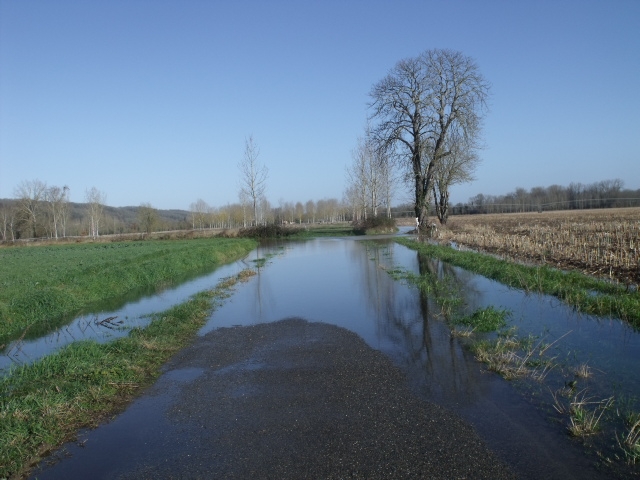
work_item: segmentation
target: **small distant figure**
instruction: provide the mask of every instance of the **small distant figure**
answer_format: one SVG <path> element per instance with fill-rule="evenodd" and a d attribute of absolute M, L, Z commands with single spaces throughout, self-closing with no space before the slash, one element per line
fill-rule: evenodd
<path fill-rule="evenodd" d="M 417 217 L 415 217 L 416 227 L 416 229 L 418 229 L 420 225 L 419 220 L 419 218 Z"/>

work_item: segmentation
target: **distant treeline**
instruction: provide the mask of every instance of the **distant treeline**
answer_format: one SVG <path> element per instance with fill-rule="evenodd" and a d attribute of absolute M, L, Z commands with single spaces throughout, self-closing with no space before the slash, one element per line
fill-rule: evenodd
<path fill-rule="evenodd" d="M 157 210 L 147 203 L 139 206 L 115 207 L 100 205 L 95 214 L 93 204 L 69 202 L 63 196 L 55 202 L 45 197 L 35 199 L 26 195 L 20 198 L 0 200 L 0 241 L 11 241 L 34 238 L 56 238 L 184 230 L 200 230 L 244 227 L 250 225 L 248 207 L 240 204 L 231 204 L 221 207 L 213 207 L 200 199 L 192 204 L 190 210 Z M 274 207 L 264 198 L 259 205 L 260 216 L 264 224 L 329 223 L 352 220 L 350 207 L 336 199 L 329 198 L 316 201 L 309 200 L 304 205 L 300 202 L 281 202 L 280 206 Z M 92 234 L 92 225 L 99 224 L 99 230 Z"/>
<path fill-rule="evenodd" d="M 619 179 L 596 182 L 591 184 L 572 183 L 568 186 L 553 185 L 546 187 L 534 187 L 529 190 L 522 188 L 516 188 L 513 192 L 502 195 L 491 195 L 479 194 L 471 197 L 467 203 L 458 203 L 451 206 L 450 215 L 494 213 L 539 212 L 544 211 L 628 207 L 640 207 L 640 190 L 624 189 L 624 182 Z M 394 217 L 414 216 L 412 205 L 402 205 L 392 209 Z M 436 215 L 434 210 L 431 214 Z"/>
<path fill-rule="evenodd" d="M 101 234 L 119 234 L 143 231 L 140 224 L 140 207 L 135 206 L 119 207 L 103 206 Z M 20 199 L 0 199 L 0 241 L 32 237 L 31 226 L 21 213 L 19 207 Z M 68 209 L 65 233 L 59 236 L 84 236 L 89 234 L 89 223 L 87 217 L 88 203 L 67 202 Z M 155 210 L 156 216 L 155 229 L 160 231 L 169 230 L 179 230 L 191 228 L 190 211 L 174 209 L 170 210 L 159 210 Z M 52 237 L 50 215 L 44 201 L 42 207 L 39 211 L 36 235 L 38 237 Z"/>
<path fill-rule="evenodd" d="M 528 190 L 521 188 L 516 188 L 513 192 L 498 196 L 479 194 L 469 199 L 468 203 L 455 205 L 452 209 L 454 214 L 504 213 L 517 212 L 539 212 L 553 210 L 560 210 L 606 208 L 640 206 L 640 190 L 623 189 L 623 180 L 617 179 L 597 182 L 590 184 L 572 183 L 568 186 L 553 185 L 546 187 L 535 187 Z"/>

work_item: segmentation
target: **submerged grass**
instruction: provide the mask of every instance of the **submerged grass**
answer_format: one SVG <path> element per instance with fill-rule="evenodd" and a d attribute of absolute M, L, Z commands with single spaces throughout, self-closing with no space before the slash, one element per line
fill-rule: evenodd
<path fill-rule="evenodd" d="M 626 462 L 631 465 L 636 465 L 640 460 L 640 417 L 628 423 L 626 432 L 619 436 L 617 436 L 618 444 L 624 455 Z"/>
<path fill-rule="evenodd" d="M 129 336 L 104 344 L 88 341 L 74 343 L 32 364 L 14 368 L 0 383 L 0 478 L 21 476 L 49 451 L 74 437 L 78 429 L 98 425 L 105 416 L 117 412 L 143 388 L 152 383 L 160 374 L 160 366 L 187 344 L 209 316 L 216 300 L 227 296 L 234 284 L 251 276 L 253 271 L 245 271 L 224 281 L 215 289 L 196 294 L 187 301 L 155 316 L 148 328 L 132 330 Z"/>
<path fill-rule="evenodd" d="M 257 245 L 254 239 L 201 239 L 165 241 L 133 241 L 113 243 L 93 243 L 3 248 L 0 252 L 0 346 L 25 334 L 46 331 L 50 322 L 63 318 L 91 304 L 120 297 L 133 290 L 169 284 L 190 274 L 214 267 L 245 255 Z"/>
<path fill-rule="evenodd" d="M 426 272 L 419 275 L 402 269 L 394 268 L 385 271 L 395 280 L 401 280 L 415 287 L 424 295 L 428 296 L 434 300 L 440 309 L 440 314 L 446 319 L 451 322 L 456 323 L 455 317 L 458 311 L 464 304 L 464 300 L 458 285 L 453 277 L 446 275 L 441 278 L 427 270 Z"/>
<path fill-rule="evenodd" d="M 534 392 L 533 397 L 541 399 L 541 388 L 555 384 L 551 400 L 539 400 L 546 411 L 555 411 L 561 415 L 557 420 L 566 428 L 567 434 L 580 439 L 590 446 L 597 445 L 599 457 L 618 472 L 622 467 L 617 463 L 620 459 L 633 466 L 640 462 L 640 414 L 628 414 L 625 419 L 614 412 L 614 404 L 620 404 L 620 400 L 598 388 L 596 395 L 586 393 L 586 389 L 577 390 L 577 385 L 588 382 L 597 372 L 586 363 L 568 365 L 564 364 L 570 358 L 560 354 L 562 339 L 572 331 L 549 341 L 547 336 L 519 336 L 515 327 L 508 328 L 510 311 L 490 306 L 475 311 L 465 316 L 455 315 L 448 317 L 453 337 L 462 338 L 462 342 L 487 369 Z M 546 267 L 531 267 L 515 264 L 486 255 L 470 252 L 460 252 L 448 247 L 421 244 L 407 239 L 400 239 L 396 241 L 418 251 L 419 269 L 426 274 L 418 275 L 396 268 L 387 270 L 394 279 L 403 280 L 417 286 L 435 302 L 434 272 L 447 272 L 447 265 L 455 265 L 514 287 L 554 295 L 584 312 L 618 316 L 639 327 L 637 319 L 640 314 L 640 298 L 637 293 L 578 273 L 566 273 Z M 439 264 L 427 269 L 425 257 L 440 260 Z M 628 305 L 637 305 L 635 311 Z M 565 386 L 558 388 L 563 380 Z"/>
<path fill-rule="evenodd" d="M 506 320 L 512 313 L 506 309 L 499 309 L 492 306 L 478 309 L 469 315 L 456 319 L 455 323 L 459 325 L 463 325 L 479 332 L 490 332 L 498 330 L 507 326 L 507 322 Z"/>
<path fill-rule="evenodd" d="M 600 430 L 602 425 L 601 421 L 603 416 L 612 406 L 614 401 L 614 397 L 610 397 L 602 400 L 597 400 L 587 397 L 587 391 L 583 390 L 576 392 L 571 388 L 564 388 L 552 394 L 554 402 L 553 407 L 559 414 L 568 416 L 567 430 L 572 436 L 582 438 L 595 434 Z"/>
<path fill-rule="evenodd" d="M 551 369 L 555 367 L 555 358 L 549 358 L 546 354 L 549 346 L 544 344 L 542 340 L 536 342 L 534 337 L 528 336 L 523 338 L 516 335 L 514 328 L 502 332 L 496 339 L 480 340 L 471 344 L 471 348 L 477 360 L 485 364 L 489 370 L 497 373 L 507 380 L 527 377 L 539 381 L 544 380 Z"/>
<path fill-rule="evenodd" d="M 515 288 L 552 295 L 582 312 L 602 316 L 614 316 L 627 321 L 640 329 L 640 291 L 631 291 L 622 286 L 596 279 L 578 272 L 566 272 L 545 266 L 527 266 L 499 259 L 489 255 L 466 251 L 459 251 L 447 246 L 422 243 L 401 237 L 397 242 L 428 256 L 436 258 Z"/>

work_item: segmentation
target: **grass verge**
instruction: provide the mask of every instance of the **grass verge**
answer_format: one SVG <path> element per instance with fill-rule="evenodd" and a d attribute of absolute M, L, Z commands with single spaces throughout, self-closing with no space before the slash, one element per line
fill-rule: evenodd
<path fill-rule="evenodd" d="M 32 364 L 14 369 L 0 383 L 0 478 L 23 476 L 43 455 L 75 436 L 78 429 L 97 426 L 104 418 L 119 411 L 145 387 L 151 384 L 160 374 L 160 368 L 171 356 L 190 342 L 196 332 L 205 322 L 218 300 L 228 295 L 234 284 L 253 275 L 252 270 L 245 270 L 236 276 L 225 280 L 215 289 L 196 294 L 184 303 L 156 315 L 148 328 L 132 330 L 129 336 L 104 344 L 88 341 L 74 343 L 47 357 Z"/>
<path fill-rule="evenodd" d="M 492 256 L 468 251 L 459 251 L 447 246 L 423 243 L 401 237 L 397 242 L 428 256 L 436 258 L 515 288 L 552 295 L 582 312 L 596 315 L 617 317 L 627 321 L 635 327 L 640 329 L 640 291 L 631 291 L 622 286 L 593 278 L 578 272 L 567 272 L 544 266 L 527 266 L 499 259 Z"/>
<path fill-rule="evenodd" d="M 71 244 L 5 248 L 0 250 L 0 348 L 10 341 L 26 334 L 27 338 L 45 333 L 55 327 L 67 317 L 90 305 L 122 297 L 132 291 L 152 288 L 173 283 L 186 277 L 234 260 L 245 255 L 258 244 L 253 239 L 227 239 L 213 238 L 186 240 Z"/>

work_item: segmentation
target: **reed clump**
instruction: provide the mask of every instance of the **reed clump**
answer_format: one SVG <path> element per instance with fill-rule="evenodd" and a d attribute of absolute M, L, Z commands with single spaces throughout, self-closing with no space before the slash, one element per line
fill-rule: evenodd
<path fill-rule="evenodd" d="M 583 438 L 597 433 L 601 428 L 601 422 L 603 415 L 612 407 L 614 400 L 614 396 L 599 400 L 594 400 L 587 396 L 586 389 L 576 392 L 572 388 L 566 389 L 566 388 L 553 393 L 553 405 L 555 410 L 562 415 L 566 415 L 568 419 L 567 429 L 571 436 Z"/>

